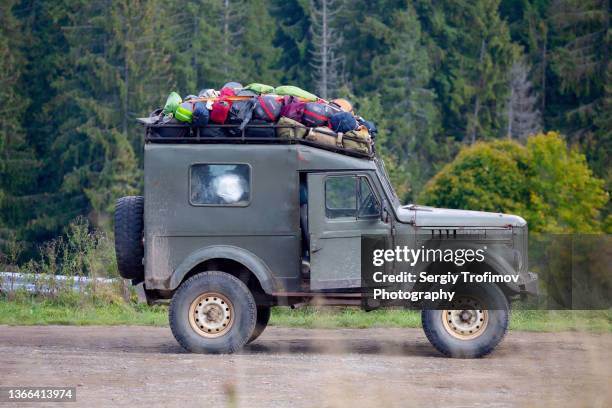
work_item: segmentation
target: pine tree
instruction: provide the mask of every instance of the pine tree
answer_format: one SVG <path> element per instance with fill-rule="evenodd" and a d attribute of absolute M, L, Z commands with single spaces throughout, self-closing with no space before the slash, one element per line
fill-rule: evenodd
<path fill-rule="evenodd" d="M 510 71 L 509 85 L 509 93 L 506 108 L 507 134 L 507 138 L 525 139 L 530 135 L 538 133 L 542 129 L 540 112 L 537 107 L 538 97 L 533 93 L 531 83 L 528 78 L 529 68 L 523 61 L 518 60 L 514 62 Z"/>
<path fill-rule="evenodd" d="M 1 109 L 3 120 L 0 121 L 0 259 L 5 249 L 5 243 L 17 241 L 18 242 L 27 240 L 25 227 L 32 216 L 31 207 L 36 196 L 36 173 L 39 167 L 39 163 L 35 158 L 35 153 L 27 144 L 24 130 L 21 123 L 25 116 L 29 103 L 23 92 L 21 84 L 25 62 L 20 49 L 20 24 L 14 17 L 12 11 L 15 1 L 8 1 L 0 4 L 0 99 L 2 103 Z"/>
<path fill-rule="evenodd" d="M 122 195 L 135 193 L 140 183 L 137 159 L 133 148 L 140 150 L 142 132 L 135 124 L 134 117 L 146 115 L 153 107 L 158 106 L 170 87 L 168 83 L 172 76 L 165 62 L 164 51 L 167 45 L 159 41 L 158 33 L 163 22 L 160 15 L 161 3 L 126 0 L 107 3 L 93 3 L 72 9 L 65 29 L 70 50 L 68 60 L 70 68 L 66 74 L 64 82 L 58 84 L 59 91 L 55 107 L 70 112 L 58 130 L 58 134 L 48 158 L 60 163 L 62 182 L 59 190 L 68 201 L 77 202 L 75 213 L 87 213 L 98 225 L 105 225 L 115 199 Z"/>
<path fill-rule="evenodd" d="M 515 51 L 510 39 L 509 30 L 506 24 L 500 17 L 498 10 L 499 0 L 454 0 L 442 3 L 420 2 L 418 9 L 429 33 L 435 40 L 435 49 L 432 53 L 440 60 L 440 65 L 434 76 L 434 84 L 441 101 L 443 126 L 450 135 L 471 144 L 478 139 L 483 139 L 498 136 L 502 131 L 502 124 L 500 120 L 507 91 L 507 74 Z"/>
<path fill-rule="evenodd" d="M 418 190 L 433 173 L 432 163 L 439 152 L 436 146 L 435 137 L 438 130 L 437 124 L 439 119 L 435 103 L 436 95 L 428 86 L 432 73 L 432 66 L 426 49 L 423 44 L 419 21 L 413 9 L 406 3 L 406 9 L 397 11 L 389 26 L 383 27 L 380 34 L 388 48 L 388 52 L 375 58 L 372 65 L 378 77 L 380 92 L 385 95 L 383 106 L 387 116 L 388 128 L 387 147 L 399 161 L 398 165 L 402 166 L 407 173 L 407 181 L 410 185 L 404 189 L 413 193 Z M 410 193 L 405 198 L 411 198 Z"/>
<path fill-rule="evenodd" d="M 277 66 L 280 71 L 277 83 L 294 84 L 307 89 L 311 88 L 312 80 L 309 63 L 308 38 L 310 23 L 308 11 L 309 7 L 308 0 L 270 0 L 271 4 L 270 12 L 276 24 L 277 30 L 274 37 L 273 45 L 282 50 Z"/>
<path fill-rule="evenodd" d="M 272 19 L 265 0 L 250 0 L 248 4 L 247 14 L 244 23 L 244 35 L 241 43 L 242 53 L 241 55 L 242 59 L 241 65 L 245 68 L 245 79 L 249 82 L 261 82 L 273 85 L 278 83 L 279 75 L 278 63 L 282 50 L 274 46 L 273 42 L 276 29 L 275 21 Z"/>
<path fill-rule="evenodd" d="M 342 37 L 335 26 L 336 18 L 342 9 L 341 4 L 334 0 L 310 0 L 311 25 L 310 29 L 312 50 L 311 51 L 312 57 L 311 66 L 313 69 L 313 77 L 318 95 L 324 99 L 336 94 L 337 90 L 343 86 L 344 60 L 340 53 L 342 42 Z"/>
<path fill-rule="evenodd" d="M 611 113 L 605 108 L 606 100 L 609 95 L 609 81 L 610 62 L 609 58 L 610 42 L 610 2 L 601 0 L 555 0 L 550 7 L 550 18 L 552 33 L 551 65 L 558 85 L 555 101 L 554 111 L 559 112 L 554 119 L 554 125 L 560 128 L 566 129 L 571 141 L 582 145 L 586 152 L 587 158 L 594 167 L 595 173 L 604 177 L 609 167 L 605 146 L 609 146 L 610 129 L 604 124 L 610 122 L 604 118 Z"/>

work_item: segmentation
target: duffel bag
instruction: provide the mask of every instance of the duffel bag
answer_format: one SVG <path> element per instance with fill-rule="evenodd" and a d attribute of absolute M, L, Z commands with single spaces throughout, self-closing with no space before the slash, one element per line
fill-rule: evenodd
<path fill-rule="evenodd" d="M 191 123 L 193 114 L 194 104 L 193 102 L 188 101 L 182 103 L 178 106 L 174 115 L 175 118 L 182 122 Z"/>
<path fill-rule="evenodd" d="M 333 132 L 327 127 L 317 127 L 315 128 L 308 129 L 308 132 L 305 137 L 306 140 L 314 142 L 325 145 L 337 147 L 343 147 L 342 142 L 341 135 Z"/>
<path fill-rule="evenodd" d="M 358 122 L 352 114 L 347 112 L 337 112 L 332 114 L 329 120 L 329 123 L 332 130 L 336 132 L 346 133 L 357 129 L 359 126 Z"/>
<path fill-rule="evenodd" d="M 310 101 L 317 101 L 319 97 L 298 87 L 289 85 L 285 85 L 281 86 L 275 88 L 274 93 L 278 95 L 285 95 L 298 97 Z"/>
<path fill-rule="evenodd" d="M 205 126 L 208 124 L 210 117 L 210 113 L 206 106 L 206 103 L 202 102 L 195 102 L 192 117 L 192 122 L 194 126 L 201 127 Z"/>
<path fill-rule="evenodd" d="M 237 137 L 242 135 L 242 131 L 250 121 L 252 117 L 256 99 L 247 99 L 233 102 L 230 109 L 226 124 L 234 125 L 238 127 L 227 128 L 230 135 Z"/>
<path fill-rule="evenodd" d="M 342 144 L 345 149 L 356 151 L 363 153 L 370 154 L 371 150 L 372 140 L 367 128 L 363 127 L 358 130 L 354 130 L 346 133 L 342 136 Z"/>
<path fill-rule="evenodd" d="M 329 105 L 322 103 L 318 103 L 310 102 L 305 105 L 302 119 L 302 123 L 310 127 L 326 126 L 329 122 L 329 120 L 334 111 Z"/>
<path fill-rule="evenodd" d="M 165 115 L 174 114 L 179 105 L 183 102 L 179 94 L 175 92 L 171 92 L 169 96 L 168 97 L 163 109 L 163 114 Z"/>
<path fill-rule="evenodd" d="M 202 127 L 198 128 L 199 136 L 203 138 L 215 138 L 228 137 L 228 133 L 226 128 L 205 126 L 207 127 Z"/>
<path fill-rule="evenodd" d="M 284 139 L 303 139 L 306 135 L 308 133 L 308 129 L 302 124 L 292 119 L 285 117 L 281 117 L 277 124 L 276 133 L 277 137 Z"/>
<path fill-rule="evenodd" d="M 302 122 L 303 114 L 306 103 L 298 101 L 295 97 L 289 96 L 285 96 L 283 99 L 283 105 L 280 112 L 280 116 L 289 118 L 295 121 Z"/>
<path fill-rule="evenodd" d="M 270 122 L 276 122 L 279 118 L 282 106 L 281 102 L 275 97 L 270 95 L 263 96 L 258 96 L 253 113 L 253 118 Z"/>
<path fill-rule="evenodd" d="M 164 119 L 157 124 L 149 127 L 149 133 L 151 138 L 185 138 L 190 136 L 190 126 L 173 118 L 167 118 L 169 119 Z"/>
<path fill-rule="evenodd" d="M 244 89 L 250 90 L 260 94 L 266 94 L 271 93 L 274 91 L 274 87 L 267 85 L 259 83 L 251 83 L 244 87 Z"/>
<path fill-rule="evenodd" d="M 217 124 L 224 124 L 228 117 L 231 106 L 231 102 L 222 99 L 214 102 L 212 106 L 212 109 L 210 113 L 210 121 Z"/>
<path fill-rule="evenodd" d="M 275 129 L 268 121 L 253 119 L 249 123 L 245 129 L 245 137 L 252 138 L 273 138 L 276 136 Z M 265 125 L 265 127 L 258 127 L 261 125 Z M 252 125 L 258 126 L 256 127 Z"/>

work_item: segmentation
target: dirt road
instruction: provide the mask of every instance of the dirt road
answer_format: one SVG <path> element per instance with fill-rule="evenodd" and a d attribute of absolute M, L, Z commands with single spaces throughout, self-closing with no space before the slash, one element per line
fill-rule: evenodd
<path fill-rule="evenodd" d="M 512 332 L 493 355 L 481 360 L 460 360 L 443 358 L 431 347 L 419 329 L 348 329 L 328 330 L 269 328 L 259 340 L 239 354 L 228 356 L 189 355 L 177 345 L 168 329 L 145 327 L 18 327 L 0 326 L 0 385 L 41 386 L 77 386 L 77 402 L 65 406 L 104 407 L 124 406 L 137 407 L 352 407 L 437 407 L 441 406 L 524 407 L 612 407 L 612 336 L 577 333 L 532 333 Z M 5 406 L 16 407 L 15 402 Z"/>

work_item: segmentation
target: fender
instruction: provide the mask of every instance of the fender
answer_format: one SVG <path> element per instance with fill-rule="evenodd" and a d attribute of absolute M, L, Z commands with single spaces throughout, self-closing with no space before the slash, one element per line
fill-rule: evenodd
<path fill-rule="evenodd" d="M 202 248 L 188 255 L 180 265 L 176 268 L 171 277 L 170 282 L 170 289 L 173 290 L 177 288 L 185 276 L 195 267 L 199 264 L 208 260 L 218 258 L 229 259 L 241 263 L 253 273 L 259 281 L 264 291 L 268 294 L 273 294 L 275 285 L 272 277 L 272 273 L 265 263 L 261 259 L 251 252 L 239 247 L 224 245 L 215 245 Z"/>

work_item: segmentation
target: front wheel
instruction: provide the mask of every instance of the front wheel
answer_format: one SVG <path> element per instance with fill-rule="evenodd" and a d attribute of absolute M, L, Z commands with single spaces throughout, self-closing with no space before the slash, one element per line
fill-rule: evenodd
<path fill-rule="evenodd" d="M 422 310 L 422 325 L 428 339 L 435 348 L 446 356 L 461 358 L 479 358 L 491 353 L 504 337 L 507 331 L 509 320 L 509 304 L 504 294 L 499 287 L 492 285 L 476 285 L 468 291 L 462 291 L 447 310 Z"/>
<path fill-rule="evenodd" d="M 250 338 L 246 344 L 249 344 L 257 339 L 263 332 L 267 326 L 269 322 L 271 314 L 271 307 L 267 306 L 257 306 L 257 320 L 255 328 Z"/>
<path fill-rule="evenodd" d="M 208 353 L 219 354 L 232 353 L 244 346 L 253 333 L 256 323 L 256 303 L 251 293 L 245 284 L 235 277 L 223 272 L 210 271 L 197 274 L 183 283 L 173 296 L 169 312 L 169 319 L 172 332 L 179 344 L 189 351 L 197 353 Z"/>

